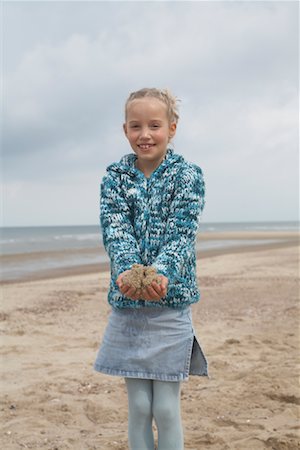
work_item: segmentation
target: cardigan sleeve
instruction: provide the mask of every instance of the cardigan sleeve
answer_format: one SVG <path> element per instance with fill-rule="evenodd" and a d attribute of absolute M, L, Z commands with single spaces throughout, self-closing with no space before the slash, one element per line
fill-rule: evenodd
<path fill-rule="evenodd" d="M 120 187 L 115 179 L 112 175 L 109 174 L 102 179 L 100 194 L 100 221 L 104 246 L 110 258 L 111 264 L 111 271 L 115 278 L 121 273 L 131 268 L 134 263 L 141 263 L 140 251 L 135 235 L 131 220 L 131 212 Z"/>
<path fill-rule="evenodd" d="M 152 265 L 157 269 L 157 272 L 166 276 L 171 284 L 182 278 L 181 273 L 186 260 L 195 252 L 195 241 L 199 225 L 199 219 L 205 204 L 205 185 L 201 169 L 197 165 L 192 165 L 180 174 L 180 178 L 177 182 L 176 191 L 174 198 L 172 202 L 163 242 L 160 251 Z"/>

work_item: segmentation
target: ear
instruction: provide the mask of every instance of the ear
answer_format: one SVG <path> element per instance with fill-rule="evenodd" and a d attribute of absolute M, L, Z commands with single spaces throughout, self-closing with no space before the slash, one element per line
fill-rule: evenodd
<path fill-rule="evenodd" d="M 127 136 L 127 126 L 125 122 L 123 125 L 123 130 L 125 134 L 126 138 Z"/>
<path fill-rule="evenodd" d="M 177 125 L 174 121 L 174 123 L 171 123 L 169 127 L 169 139 L 171 139 L 175 136 L 176 132 Z"/>

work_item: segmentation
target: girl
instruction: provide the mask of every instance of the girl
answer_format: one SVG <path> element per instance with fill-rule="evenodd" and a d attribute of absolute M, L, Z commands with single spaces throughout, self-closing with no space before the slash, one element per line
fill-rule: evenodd
<path fill-rule="evenodd" d="M 183 450 L 184 446 L 180 412 L 180 383 L 190 375 L 207 375 L 207 363 L 195 336 L 192 324 L 190 305 L 198 301 L 200 296 L 196 281 L 195 241 L 200 214 L 204 206 L 204 183 L 201 169 L 195 165 L 187 162 L 169 148 L 170 141 L 175 136 L 178 119 L 176 100 L 168 90 L 143 89 L 131 94 L 126 102 L 124 131 L 133 152 L 108 167 L 101 186 L 100 216 L 104 245 L 111 260 L 111 279 L 108 297 L 112 310 L 102 343 L 95 362 L 95 369 L 100 372 L 124 377 L 127 386 L 129 410 L 129 441 L 131 450 L 155 450 L 152 422 L 154 418 L 158 431 L 158 450 Z M 140 291 L 125 283 L 123 278 L 135 263 L 155 268 L 160 278 Z"/>

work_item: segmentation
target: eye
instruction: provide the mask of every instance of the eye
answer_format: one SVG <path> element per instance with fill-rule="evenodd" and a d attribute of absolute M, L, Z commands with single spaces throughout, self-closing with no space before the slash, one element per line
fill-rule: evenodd
<path fill-rule="evenodd" d="M 139 127 L 139 125 L 138 124 L 137 124 L 130 125 L 130 128 L 133 129 L 138 129 Z"/>
<path fill-rule="evenodd" d="M 158 124 L 152 124 L 151 127 L 152 129 L 156 129 L 160 127 L 160 125 Z"/>

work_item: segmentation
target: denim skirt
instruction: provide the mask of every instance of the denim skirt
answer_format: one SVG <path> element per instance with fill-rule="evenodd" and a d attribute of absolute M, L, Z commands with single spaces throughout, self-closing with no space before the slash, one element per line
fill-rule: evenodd
<path fill-rule="evenodd" d="M 188 379 L 189 375 L 207 376 L 207 362 L 193 329 L 190 307 L 180 310 L 169 308 L 144 307 L 139 309 L 112 309 L 99 351 L 94 366 L 95 370 L 106 374 L 132 378 L 137 378 L 167 381 L 180 381 Z"/>

